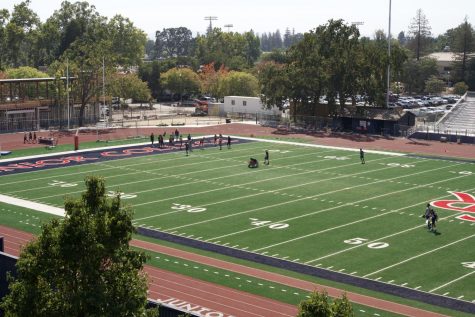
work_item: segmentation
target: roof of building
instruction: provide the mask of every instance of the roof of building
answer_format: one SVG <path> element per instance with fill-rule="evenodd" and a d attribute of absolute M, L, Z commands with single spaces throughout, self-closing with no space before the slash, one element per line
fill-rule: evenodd
<path fill-rule="evenodd" d="M 10 79 L 0 79 L 0 84 L 7 83 L 14 83 L 33 82 L 47 82 L 56 80 L 56 78 L 52 77 L 47 77 L 43 78 L 30 78 Z M 64 80 L 62 81 L 67 80 L 67 77 L 61 77 L 58 79 Z M 69 80 L 73 80 L 77 78 L 75 77 L 69 77 Z"/>
<path fill-rule="evenodd" d="M 394 108 L 390 109 L 369 107 L 364 107 L 358 106 L 356 107 L 346 107 L 341 117 L 345 117 L 365 119 L 379 120 L 388 121 L 398 121 L 409 112 L 404 112 L 402 108 Z"/>
<path fill-rule="evenodd" d="M 451 62 L 456 61 L 459 56 L 460 55 L 454 52 L 436 52 L 428 55 L 427 56 L 427 57 L 436 59 L 439 62 Z M 475 54 L 471 53 L 473 54 L 468 54 L 469 57 L 475 57 Z"/>

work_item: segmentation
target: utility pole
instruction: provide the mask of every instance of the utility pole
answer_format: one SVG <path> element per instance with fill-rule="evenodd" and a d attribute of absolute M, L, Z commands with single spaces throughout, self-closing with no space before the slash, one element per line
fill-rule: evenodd
<path fill-rule="evenodd" d="M 388 40 L 388 57 L 387 76 L 387 88 L 386 103 L 386 107 L 389 108 L 389 104 L 390 86 L 390 72 L 391 52 L 391 0 L 389 0 L 389 13 Z"/>
<path fill-rule="evenodd" d="M 66 86 L 67 108 L 67 128 L 69 131 L 70 127 L 70 113 L 69 94 L 69 63 L 67 58 L 66 60 L 66 82 L 67 88 Z"/>
<path fill-rule="evenodd" d="M 209 25 L 208 34 L 211 32 L 213 28 L 212 27 L 212 21 L 214 21 L 218 19 L 216 16 L 207 16 L 203 19 L 209 21 Z"/>
<path fill-rule="evenodd" d="M 228 29 L 228 34 L 230 32 L 230 28 L 234 27 L 233 26 L 233 24 L 225 24 L 224 27 Z"/>

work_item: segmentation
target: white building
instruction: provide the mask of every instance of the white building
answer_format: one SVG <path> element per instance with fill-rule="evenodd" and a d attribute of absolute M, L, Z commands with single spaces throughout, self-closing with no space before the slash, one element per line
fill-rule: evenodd
<path fill-rule="evenodd" d="M 222 103 L 222 108 L 220 112 L 229 113 L 247 114 L 251 114 L 255 115 L 256 113 L 270 115 L 280 115 L 282 112 L 276 107 L 269 109 L 265 108 L 261 102 L 260 98 L 256 97 L 236 96 L 225 96 L 223 105 Z"/>

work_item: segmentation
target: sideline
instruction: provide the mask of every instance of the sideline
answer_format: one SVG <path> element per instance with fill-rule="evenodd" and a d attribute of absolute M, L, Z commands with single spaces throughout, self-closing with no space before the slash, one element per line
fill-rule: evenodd
<path fill-rule="evenodd" d="M 39 211 L 59 216 L 63 216 L 63 218 L 65 214 L 65 210 L 63 209 L 48 205 L 40 203 L 38 203 L 26 200 L 0 194 L 0 202 L 6 203 L 8 204 L 26 208 L 37 211 Z"/>

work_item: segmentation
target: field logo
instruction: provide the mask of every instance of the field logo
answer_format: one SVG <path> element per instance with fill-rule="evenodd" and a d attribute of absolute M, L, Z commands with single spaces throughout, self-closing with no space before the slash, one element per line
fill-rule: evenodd
<path fill-rule="evenodd" d="M 458 219 L 468 221 L 475 222 L 475 197 L 469 194 L 460 192 L 453 192 L 452 194 L 459 198 L 456 200 L 442 200 L 430 202 L 432 206 L 444 209 L 458 211 L 462 213 L 473 213 L 473 216 L 467 214 L 456 217 Z"/>

